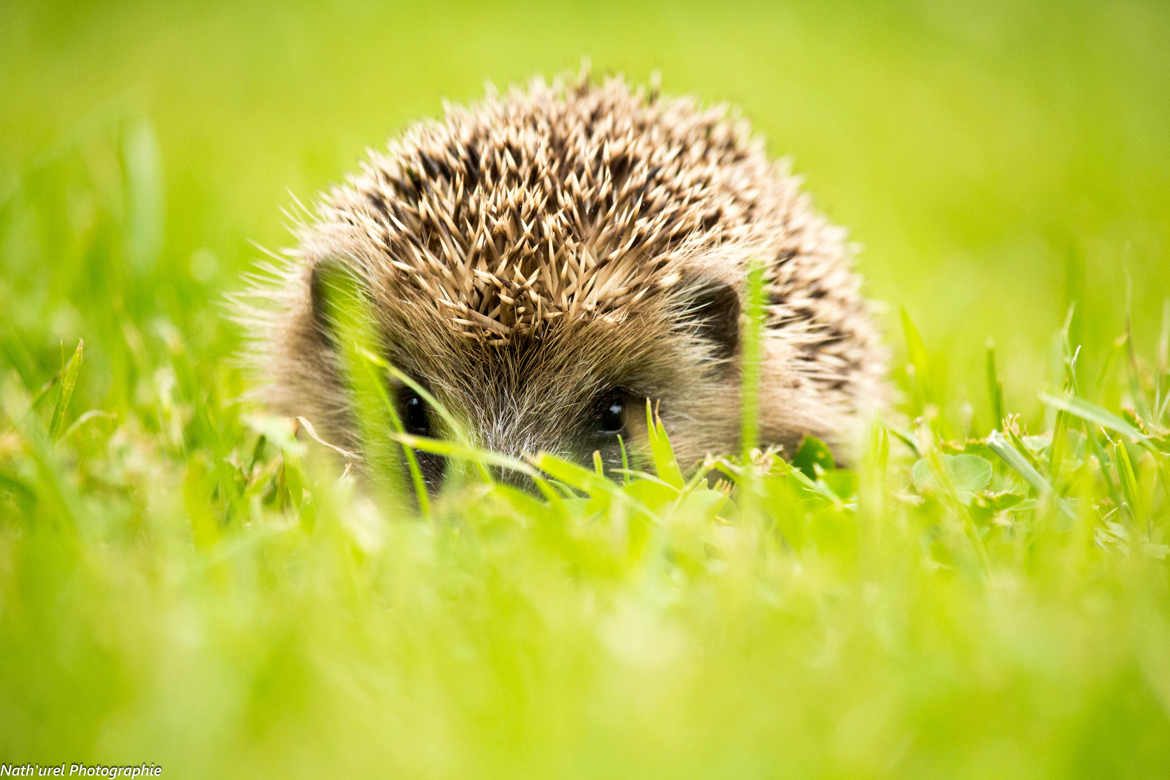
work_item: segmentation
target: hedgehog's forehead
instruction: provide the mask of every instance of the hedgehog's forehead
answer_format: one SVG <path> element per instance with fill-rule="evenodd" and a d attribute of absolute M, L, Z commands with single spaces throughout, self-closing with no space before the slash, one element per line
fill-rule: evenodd
<path fill-rule="evenodd" d="M 654 333 L 665 334 L 670 328 L 668 310 L 653 305 L 651 298 L 641 310 L 616 309 L 609 305 L 555 310 L 551 316 L 531 316 L 536 307 L 519 314 L 499 304 L 486 314 L 462 301 L 439 300 L 414 302 L 412 306 L 400 299 L 382 309 L 386 337 L 407 347 L 413 352 L 439 359 L 455 358 L 471 365 L 506 366 L 523 370 L 536 366 L 556 366 L 562 371 L 581 361 L 601 365 L 626 355 L 637 345 L 651 340 Z"/>
<path fill-rule="evenodd" d="M 616 279 L 599 274 L 594 278 L 582 280 L 579 289 L 570 292 L 549 288 L 544 283 L 526 284 L 522 281 L 476 278 L 469 288 L 448 289 L 433 299 L 434 314 L 464 341 L 500 347 L 531 349 L 550 341 L 564 342 L 566 334 L 578 334 L 578 338 L 612 339 L 623 335 L 636 319 L 644 325 L 663 304 L 664 292 L 679 278 L 676 273 L 638 279 Z"/>

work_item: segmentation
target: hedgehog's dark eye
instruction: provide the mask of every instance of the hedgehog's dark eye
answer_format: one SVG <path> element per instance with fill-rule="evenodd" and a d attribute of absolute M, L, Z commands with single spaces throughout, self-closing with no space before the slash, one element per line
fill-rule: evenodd
<path fill-rule="evenodd" d="M 596 432 L 602 435 L 610 436 L 622 433 L 625 426 L 625 412 L 626 394 L 619 390 L 613 390 L 601 397 L 598 402 L 594 423 Z"/>
<path fill-rule="evenodd" d="M 425 402 L 417 392 L 410 388 L 404 386 L 399 390 L 398 397 L 399 414 L 405 432 L 420 436 L 431 436 L 431 426 Z"/>

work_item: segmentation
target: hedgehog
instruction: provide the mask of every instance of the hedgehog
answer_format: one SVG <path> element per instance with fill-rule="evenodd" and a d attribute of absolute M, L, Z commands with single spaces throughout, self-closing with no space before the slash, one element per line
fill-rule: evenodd
<path fill-rule="evenodd" d="M 589 464 L 598 455 L 609 468 L 646 452 L 648 401 L 669 434 L 679 465 L 692 470 L 707 456 L 739 449 L 743 345 L 748 269 L 762 267 L 764 291 L 758 398 L 760 442 L 790 456 L 806 434 L 819 437 L 844 459 L 864 416 L 882 397 L 884 357 L 844 232 L 817 214 L 786 161 L 772 162 L 742 115 L 725 106 L 706 107 L 693 98 L 663 96 L 656 85 L 635 88 L 618 76 L 598 82 L 587 75 L 530 83 L 466 106 L 444 104 L 444 117 L 409 126 L 385 151 L 372 151 L 358 172 L 328 192 L 293 226 L 296 242 L 258 283 L 264 305 L 248 309 L 267 400 L 277 411 L 309 421 L 319 437 L 361 460 L 362 443 L 327 301 L 328 274 L 342 270 L 360 289 L 381 356 L 412 382 L 385 380 L 405 432 L 438 439 L 451 434 L 442 419 L 457 419 L 471 445 L 521 458 L 543 452 Z M 423 476 L 430 491 L 444 484 L 444 460 L 419 453 Z M 426 394 L 447 410 L 448 418 L 437 415 Z"/>

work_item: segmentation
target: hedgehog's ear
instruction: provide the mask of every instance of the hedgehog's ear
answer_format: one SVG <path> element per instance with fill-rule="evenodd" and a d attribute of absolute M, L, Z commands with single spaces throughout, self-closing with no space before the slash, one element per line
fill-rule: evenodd
<path fill-rule="evenodd" d="M 737 292 L 731 285 L 719 280 L 703 278 L 692 278 L 684 281 L 687 289 L 689 303 L 683 314 L 684 319 L 694 324 L 699 335 L 716 345 L 718 357 L 729 358 L 736 354 L 739 344 L 740 301 Z"/>

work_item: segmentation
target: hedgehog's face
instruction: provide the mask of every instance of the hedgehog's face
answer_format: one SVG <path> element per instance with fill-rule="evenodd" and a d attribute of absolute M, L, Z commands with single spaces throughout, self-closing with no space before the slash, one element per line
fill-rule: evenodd
<path fill-rule="evenodd" d="M 691 466 L 707 452 L 734 444 L 738 426 L 738 295 L 728 284 L 690 279 L 622 318 L 599 316 L 555 321 L 536 331 L 497 340 L 472 338 L 431 309 L 403 306 L 401 300 L 390 301 L 373 294 L 366 299 L 384 358 L 426 392 L 389 376 L 387 385 L 400 422 L 408 433 L 435 438 L 452 437 L 452 420 L 473 445 L 518 458 L 545 452 L 588 465 L 598 452 L 608 470 L 622 467 L 622 449 L 633 467 L 645 452 L 648 401 L 659 410 L 681 464 Z M 324 426 L 329 434 L 354 449 L 363 449 L 343 381 L 331 370 L 327 386 L 310 389 L 303 397 L 322 396 L 319 409 L 339 409 Z M 337 366 L 335 324 L 323 315 L 318 284 L 311 296 L 324 364 Z M 432 491 L 442 484 L 446 465 L 441 458 L 419 452 L 417 458 Z M 500 479 L 522 485 L 521 475 L 500 471 Z M 424 396 L 431 395 L 443 409 L 434 408 Z"/>

